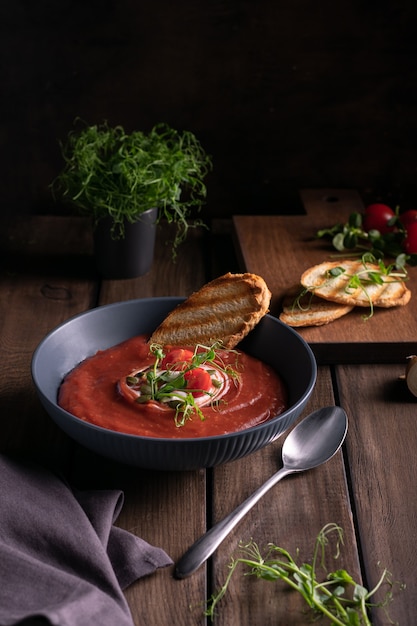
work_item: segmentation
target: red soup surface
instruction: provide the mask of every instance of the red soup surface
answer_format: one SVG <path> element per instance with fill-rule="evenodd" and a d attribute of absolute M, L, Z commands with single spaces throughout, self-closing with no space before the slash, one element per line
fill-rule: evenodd
<path fill-rule="evenodd" d="M 120 391 L 119 380 L 125 380 L 129 373 L 142 369 L 154 363 L 156 357 L 149 352 L 148 336 L 140 335 L 106 350 L 100 351 L 85 360 L 66 376 L 60 387 L 58 401 L 60 406 L 80 419 L 110 430 L 147 437 L 168 438 L 188 438 L 212 436 L 235 432 L 257 425 L 283 412 L 287 407 L 287 394 L 285 385 L 280 377 L 271 367 L 241 351 L 220 351 L 222 363 L 238 373 L 238 377 L 229 384 L 227 391 L 218 404 L 209 404 L 201 408 L 204 418 L 195 412 L 181 427 L 175 424 L 175 410 L 155 401 L 140 403 L 129 400 Z"/>

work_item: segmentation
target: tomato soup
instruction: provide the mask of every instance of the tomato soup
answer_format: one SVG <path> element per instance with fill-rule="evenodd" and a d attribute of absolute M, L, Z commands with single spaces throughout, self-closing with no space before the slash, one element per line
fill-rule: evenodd
<path fill-rule="evenodd" d="M 212 436 L 235 432 L 260 424 L 281 413 L 287 408 L 287 392 L 283 380 L 270 366 L 241 351 L 221 351 L 222 365 L 235 371 L 237 375 L 230 383 L 218 403 L 210 403 L 194 413 L 179 427 L 175 420 L 175 410 L 165 404 L 153 401 L 131 401 L 121 390 L 120 381 L 128 380 L 131 372 L 140 371 L 154 363 L 156 357 L 150 353 L 147 335 L 140 335 L 106 350 L 100 351 L 85 360 L 66 376 L 59 390 L 58 402 L 61 407 L 82 420 L 110 430 L 147 437 L 162 438 L 188 438 Z"/>

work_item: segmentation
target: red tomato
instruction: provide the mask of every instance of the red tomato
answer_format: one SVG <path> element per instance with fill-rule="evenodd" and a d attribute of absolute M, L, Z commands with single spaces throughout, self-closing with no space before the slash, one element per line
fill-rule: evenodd
<path fill-rule="evenodd" d="M 368 206 L 365 210 L 363 225 L 364 230 L 368 232 L 371 230 L 378 230 L 382 235 L 393 231 L 394 227 L 388 225 L 389 220 L 395 216 L 394 211 L 388 206 L 384 204 L 376 203 Z"/>
<path fill-rule="evenodd" d="M 185 369 L 191 361 L 193 357 L 193 353 L 192 351 L 180 348 L 174 348 L 168 352 L 164 358 L 161 363 L 161 369 L 172 369 L 176 371 L 180 371 Z"/>
<path fill-rule="evenodd" d="M 407 229 L 410 224 L 417 222 L 417 210 L 410 209 L 401 214 L 400 213 L 399 219 L 403 226 Z"/>
<path fill-rule="evenodd" d="M 204 395 L 204 392 L 210 391 L 212 389 L 212 385 L 211 378 L 209 374 L 205 369 L 201 368 L 195 368 L 184 373 L 184 379 L 186 380 L 187 388 L 191 392 L 194 397 L 198 397 Z M 197 390 L 199 391 L 192 391 Z"/>
<path fill-rule="evenodd" d="M 409 224 L 407 228 L 407 233 L 406 237 L 404 241 L 404 249 L 407 254 L 417 254 L 417 221 L 413 221 L 415 222 Z"/>

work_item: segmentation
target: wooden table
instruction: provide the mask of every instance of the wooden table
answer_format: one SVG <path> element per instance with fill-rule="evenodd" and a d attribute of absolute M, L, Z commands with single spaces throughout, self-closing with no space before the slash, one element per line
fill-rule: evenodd
<path fill-rule="evenodd" d="M 228 513 L 279 467 L 282 439 L 246 458 L 214 469 L 179 473 L 152 472 L 124 466 L 95 455 L 75 444 L 55 426 L 39 404 L 31 379 L 30 366 L 33 350 L 49 330 L 69 317 L 98 305 L 140 297 L 189 294 L 209 279 L 224 272 L 244 269 L 234 257 L 229 228 L 213 227 L 211 231 L 192 231 L 175 265 L 164 242 L 165 228 L 160 230 L 154 265 L 148 275 L 132 280 L 100 281 L 93 268 L 90 231 L 83 220 L 60 217 L 34 217 L 3 224 L 0 236 L 0 336 L 1 356 L 0 379 L 0 452 L 25 454 L 48 466 L 61 469 L 78 488 L 121 488 L 125 494 L 125 505 L 117 523 L 167 551 L 174 561 L 209 527 Z M 319 363 L 318 382 L 305 414 L 325 404 L 341 404 L 349 416 L 349 431 L 343 450 L 325 465 L 306 473 L 287 478 L 261 500 L 200 570 L 186 580 L 175 580 L 171 566 L 133 584 L 126 593 L 135 624 L 194 626 L 207 624 L 203 614 L 206 598 L 224 582 L 231 556 L 238 554 L 238 543 L 252 538 L 264 549 L 270 541 L 295 552 L 299 550 L 300 560 L 310 560 L 316 536 L 325 523 L 334 522 L 343 527 L 345 542 L 338 564 L 371 588 L 379 579 L 383 566 L 389 568 L 394 578 L 407 586 L 402 592 L 396 586 L 390 616 L 404 626 L 414 624 L 417 588 L 414 570 L 417 559 L 417 526 L 415 478 L 417 474 L 417 401 L 406 390 L 399 378 L 406 366 L 396 358 L 390 363 Z M 300 595 L 277 583 L 267 583 L 240 574 L 234 578 L 229 592 L 222 602 L 215 623 L 219 626 L 280 625 L 303 626 L 311 623 Z M 376 626 L 390 623 L 380 610 L 372 617 Z"/>

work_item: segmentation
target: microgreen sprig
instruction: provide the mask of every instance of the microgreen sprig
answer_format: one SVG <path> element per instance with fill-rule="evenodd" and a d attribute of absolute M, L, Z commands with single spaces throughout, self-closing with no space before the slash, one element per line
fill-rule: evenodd
<path fill-rule="evenodd" d="M 193 370 L 204 366 L 210 376 L 214 388 L 219 388 L 221 384 L 216 377 L 216 373 L 220 372 L 237 381 L 239 377 L 238 371 L 224 362 L 220 355 L 221 343 L 217 342 L 210 347 L 199 344 L 195 347 L 192 358 L 189 362 L 183 363 L 180 369 L 168 366 L 165 370 L 161 368 L 161 363 L 166 355 L 162 347 L 157 344 L 151 344 L 150 352 L 156 358 L 151 366 L 133 376 L 129 375 L 126 379 L 127 384 L 140 392 L 136 402 L 141 403 L 152 401 L 164 403 L 175 409 L 174 421 L 177 427 L 181 427 L 195 414 L 202 420 L 206 419 L 193 394 L 197 392 L 210 398 L 214 396 L 213 392 L 203 389 L 189 389 L 187 385 L 186 374 Z M 232 353 L 239 354 L 233 350 L 227 351 Z M 217 403 L 213 399 L 212 406 Z"/>
<path fill-rule="evenodd" d="M 326 550 L 329 544 L 329 535 L 336 534 L 336 551 L 334 559 L 340 556 L 340 547 L 343 542 L 343 530 L 336 524 L 330 523 L 322 528 L 315 541 L 312 562 L 299 565 L 288 551 L 271 543 L 266 556 L 262 556 L 258 545 L 252 540 L 248 543 L 239 545 L 244 556 L 232 559 L 225 582 L 219 591 L 210 598 L 205 614 L 213 620 L 219 603 L 226 593 L 233 575 L 239 566 L 250 567 L 248 574 L 267 581 L 283 581 L 291 588 L 299 592 L 315 616 L 323 616 L 329 619 L 331 624 L 338 626 L 371 626 L 369 609 L 383 608 L 387 614 L 386 607 L 392 599 L 392 589 L 394 584 L 390 573 L 384 568 L 379 581 L 372 590 L 368 590 L 361 584 L 356 582 L 344 568 L 328 573 L 325 562 Z M 388 590 L 383 600 L 377 603 L 371 600 L 384 584 L 388 586 Z M 326 574 L 323 580 L 318 577 L 320 567 Z"/>

